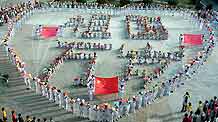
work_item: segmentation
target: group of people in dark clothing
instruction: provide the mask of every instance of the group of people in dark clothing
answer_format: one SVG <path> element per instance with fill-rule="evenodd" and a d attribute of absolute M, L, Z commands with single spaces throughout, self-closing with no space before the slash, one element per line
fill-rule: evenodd
<path fill-rule="evenodd" d="M 183 122 L 218 122 L 218 101 L 217 96 L 214 96 L 212 99 L 203 101 L 198 101 L 198 105 L 196 110 L 193 110 L 192 105 L 192 103 L 190 101 L 190 95 L 187 91 L 184 96 L 183 106 L 181 112 L 185 112 L 184 119 L 183 117 Z"/>

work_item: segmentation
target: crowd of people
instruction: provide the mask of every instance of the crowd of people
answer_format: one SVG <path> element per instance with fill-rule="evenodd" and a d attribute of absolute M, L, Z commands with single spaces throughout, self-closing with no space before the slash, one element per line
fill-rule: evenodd
<path fill-rule="evenodd" d="M 148 42 L 147 44 L 144 49 L 144 50 L 141 51 L 135 50 L 128 51 L 125 57 L 128 58 L 130 58 L 132 63 L 135 64 L 140 64 L 138 65 L 145 64 L 151 64 L 158 63 L 163 59 L 167 59 L 175 61 L 181 61 L 182 57 L 184 57 L 184 48 L 179 48 L 179 50 L 174 52 L 169 52 L 157 51 L 153 50 L 150 44 Z M 122 51 L 121 51 L 122 53 L 124 52 Z M 121 54 L 124 55 L 126 54 Z"/>
<path fill-rule="evenodd" d="M 70 47 L 70 48 L 74 49 L 91 50 L 111 50 L 112 48 L 112 44 L 108 44 L 96 43 L 88 42 L 84 42 L 80 41 L 82 42 L 77 42 L 75 41 L 70 43 L 66 42 L 57 41 L 57 47 L 60 48 L 65 48 L 65 49 Z"/>
<path fill-rule="evenodd" d="M 80 30 L 79 29 L 80 26 L 85 26 L 85 22 L 84 24 L 85 20 L 84 22 L 85 19 L 81 16 L 77 15 L 79 16 L 75 16 L 69 19 L 69 22 L 68 20 L 65 24 L 64 22 L 64 27 L 67 28 L 68 28 L 72 29 L 74 34 L 75 34 L 76 38 L 78 35 Z"/>
<path fill-rule="evenodd" d="M 190 96 L 189 92 L 186 92 L 183 99 L 183 104 L 181 112 L 185 112 L 184 118 L 183 118 L 182 122 L 218 122 L 218 100 L 216 96 L 215 95 L 212 99 L 203 101 L 198 101 L 197 109 L 195 110 L 193 110 L 192 104 L 190 100 L 191 99 Z"/>
<path fill-rule="evenodd" d="M 100 15 L 92 15 L 92 16 L 88 24 L 88 30 L 84 32 L 82 32 L 81 37 L 84 38 L 98 38 L 107 39 L 111 38 L 111 32 L 109 32 L 109 28 L 111 17 L 111 15 L 107 15 L 104 14 Z"/>
<path fill-rule="evenodd" d="M 131 97 L 128 99 L 123 99 L 116 101 L 113 106 L 108 104 L 95 105 L 91 105 L 87 102 L 78 98 L 75 99 L 68 96 L 68 93 L 64 92 L 57 88 L 45 82 L 50 76 L 45 79 L 42 77 L 35 77 L 31 79 L 31 75 L 25 71 L 25 66 L 23 62 L 20 57 L 18 57 L 15 50 L 7 45 L 7 42 L 10 40 L 9 37 L 12 31 L 16 24 L 16 20 L 9 29 L 8 33 L 3 41 L 9 56 L 12 62 L 16 65 L 18 70 L 22 73 L 26 74 L 29 78 L 28 82 L 34 81 L 36 93 L 40 94 L 46 97 L 68 111 L 71 111 L 75 115 L 83 118 L 87 118 L 93 121 L 104 121 L 111 122 L 131 113 L 133 113 L 137 110 L 150 104 L 157 98 L 161 96 L 169 96 L 169 85 L 164 84 L 172 84 L 174 90 L 179 85 L 182 77 L 186 78 L 190 78 L 197 70 L 207 59 L 211 53 L 215 44 L 215 38 L 208 38 L 205 35 L 206 40 L 204 46 L 203 51 L 200 51 L 198 56 L 194 57 L 192 61 L 185 64 L 183 69 L 177 73 L 170 79 L 159 84 L 161 89 L 145 90 L 141 91 L 135 96 Z M 63 63 L 64 58 L 65 57 L 61 56 L 56 58 L 49 68 L 47 69 L 49 73 L 46 74 L 53 74 L 58 66 Z M 202 28 L 208 33 L 208 36 L 214 36 L 211 27 L 209 26 L 208 15 L 204 19 L 204 24 Z M 91 85 L 87 85 L 90 87 L 90 94 L 93 94 L 93 74 L 89 72 L 89 79 Z M 200 16 L 195 18 L 196 13 L 191 15 L 190 15 L 193 19 L 198 20 L 203 17 Z M 201 11 L 200 13 L 205 13 L 205 11 Z M 94 60 L 91 64 L 95 64 Z M 63 53 L 65 53 L 70 50 L 65 50 L 67 51 Z M 208 14 L 212 16 L 209 12 Z M 209 108 L 205 110 L 209 110 Z M 92 69 L 93 72 L 93 68 Z"/>
<path fill-rule="evenodd" d="M 9 22 L 10 21 L 12 20 L 10 19 L 17 19 L 17 20 L 22 17 L 19 16 L 22 16 L 30 10 L 32 9 L 32 7 L 31 2 L 26 2 L 28 3 L 22 3 L 15 5 L 11 6 L 3 7 L 0 8 L 0 20 L 2 24 L 5 24 Z"/>
<path fill-rule="evenodd" d="M 128 38 L 133 39 L 140 39 L 144 40 L 146 39 L 157 40 L 167 40 L 168 38 L 168 32 L 164 26 L 163 26 L 161 22 L 161 18 L 159 17 L 151 17 L 136 15 L 127 15 L 125 20 L 126 24 L 127 34 L 128 34 Z M 136 27 L 138 32 L 136 32 L 134 31 L 132 26 L 133 22 L 136 22 L 137 27 Z"/>

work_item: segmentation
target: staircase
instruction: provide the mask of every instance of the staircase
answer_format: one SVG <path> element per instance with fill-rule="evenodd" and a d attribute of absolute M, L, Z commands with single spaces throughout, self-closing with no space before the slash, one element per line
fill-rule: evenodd
<path fill-rule="evenodd" d="M 8 115 L 9 121 L 11 120 L 11 110 L 16 110 L 18 115 L 18 113 L 22 113 L 22 116 L 25 118 L 26 115 L 34 116 L 37 118 L 45 118 L 49 119 L 51 116 L 55 121 L 56 122 L 88 122 L 88 120 L 80 119 L 79 119 L 72 114 L 72 113 L 68 112 L 62 108 L 61 108 L 57 105 L 51 102 L 46 98 L 42 96 L 35 93 L 34 89 L 32 90 L 26 90 L 26 87 L 24 82 L 18 71 L 17 71 L 15 66 L 10 62 L 8 57 L 6 55 L 6 51 L 5 53 L 4 47 L 0 46 L 0 73 L 5 73 L 9 74 L 9 81 L 8 86 L 4 86 L 1 82 L 0 87 L 0 107 L 5 107 L 7 111 Z"/>

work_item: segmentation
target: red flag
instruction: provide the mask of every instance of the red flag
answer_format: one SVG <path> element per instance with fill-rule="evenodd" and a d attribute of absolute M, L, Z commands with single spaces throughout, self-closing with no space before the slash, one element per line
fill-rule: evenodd
<path fill-rule="evenodd" d="M 44 38 L 48 38 L 55 37 L 57 35 L 58 27 L 43 27 L 42 30 L 41 34 Z"/>
<path fill-rule="evenodd" d="M 118 77 L 107 78 L 95 77 L 95 95 L 103 95 L 115 93 L 118 93 Z"/>
<path fill-rule="evenodd" d="M 201 34 L 184 34 L 184 39 L 183 43 L 194 45 L 202 45 L 203 43 L 203 35 Z"/>

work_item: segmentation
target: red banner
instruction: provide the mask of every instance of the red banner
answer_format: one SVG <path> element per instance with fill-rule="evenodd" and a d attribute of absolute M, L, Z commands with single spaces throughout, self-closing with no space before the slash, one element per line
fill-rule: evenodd
<path fill-rule="evenodd" d="M 57 35 L 58 27 L 42 27 L 42 31 L 41 34 L 44 38 L 48 38 L 55 37 Z"/>
<path fill-rule="evenodd" d="M 183 43 L 193 45 L 202 45 L 203 43 L 203 35 L 201 34 L 184 34 L 184 39 Z"/>
<path fill-rule="evenodd" d="M 95 77 L 95 95 L 104 95 L 109 94 L 118 93 L 118 77 L 107 78 Z"/>

